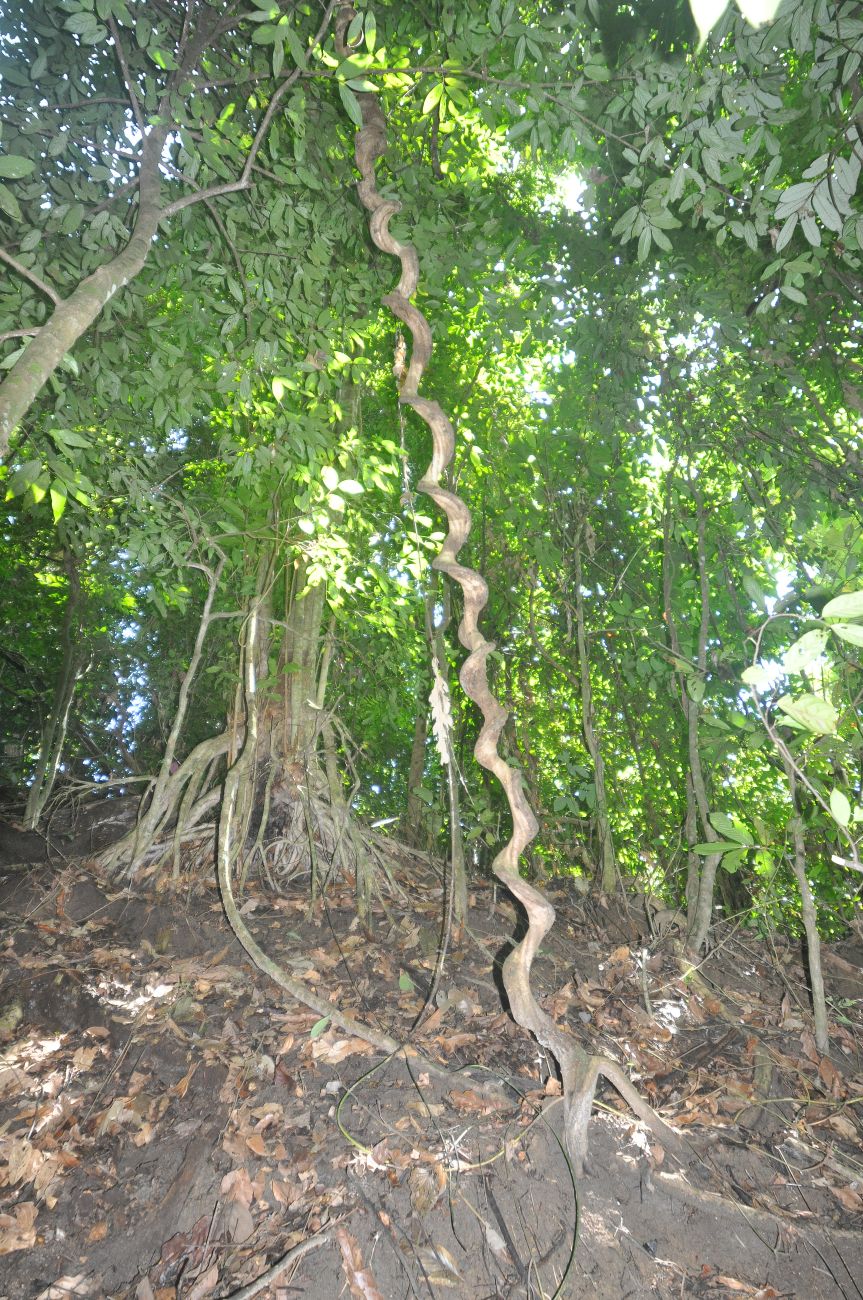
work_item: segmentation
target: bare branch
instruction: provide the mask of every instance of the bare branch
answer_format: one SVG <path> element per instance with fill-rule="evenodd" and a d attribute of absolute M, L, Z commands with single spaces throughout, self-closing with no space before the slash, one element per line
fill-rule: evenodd
<path fill-rule="evenodd" d="M 146 123 L 141 110 L 133 83 L 115 19 L 109 15 L 107 22 L 114 44 L 133 114 L 137 125 L 143 134 L 146 133 Z"/>
<path fill-rule="evenodd" d="M 13 338 L 33 336 L 39 332 L 39 327 L 31 327 L 31 328 L 11 330 L 0 334 L 0 344 Z"/>
<path fill-rule="evenodd" d="M 61 299 L 54 289 L 31 270 L 22 264 L 4 249 L 0 248 L 0 258 L 18 272 L 21 276 L 29 281 L 53 302 L 55 306 L 60 305 Z"/>
<path fill-rule="evenodd" d="M 160 220 L 170 217 L 187 207 L 198 202 L 205 202 L 220 195 L 245 190 L 251 188 L 251 182 L 242 176 L 238 181 L 212 186 L 176 200 L 168 205 L 161 211 Z"/>

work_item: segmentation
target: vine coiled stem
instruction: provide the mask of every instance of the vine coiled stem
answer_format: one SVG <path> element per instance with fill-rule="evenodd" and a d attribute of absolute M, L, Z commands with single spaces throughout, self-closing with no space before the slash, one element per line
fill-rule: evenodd
<path fill-rule="evenodd" d="M 419 257 L 413 245 L 395 238 L 389 227 L 402 204 L 379 193 L 375 166 L 386 150 L 386 122 L 376 93 L 357 92 L 362 121 L 355 143 L 359 199 L 369 213 L 370 237 L 377 248 L 399 259 L 401 273 L 398 285 L 381 300 L 408 331 L 413 345 L 398 401 L 417 413 L 431 431 L 432 459 L 417 486 L 445 513 L 449 530 L 432 565 L 461 585 L 464 596 L 463 616 L 457 634 L 468 655 L 459 675 L 463 690 L 481 711 L 483 723 L 473 751 L 478 763 L 496 776 L 505 793 L 512 816 L 512 835 L 491 864 L 494 874 L 524 906 L 528 920 L 528 931 L 508 956 L 501 971 L 512 1014 L 518 1025 L 530 1031 L 557 1061 L 563 1082 L 566 1144 L 577 1173 L 583 1170 L 587 1157 L 587 1129 L 598 1078 L 604 1075 L 662 1143 L 681 1156 L 683 1148 L 677 1136 L 646 1104 L 616 1063 L 587 1053 L 568 1032 L 558 1027 L 538 1004 L 530 987 L 530 970 L 541 942 L 554 923 L 555 913 L 550 903 L 518 874 L 519 859 L 538 832 L 538 824 L 523 789 L 520 772 L 509 765 L 498 751 L 498 742 L 509 713 L 490 691 L 486 662 L 494 647 L 483 635 L 478 622 L 488 599 L 488 587 L 480 573 L 458 561 L 458 555 L 471 530 L 471 511 L 458 495 L 442 486 L 443 477 L 452 460 L 455 442 L 453 426 L 437 401 L 420 396 L 419 387 L 432 353 L 432 334 L 425 316 L 410 300 L 419 285 Z M 337 52 L 343 58 L 350 54 L 345 35 L 355 13 L 351 4 L 343 4 L 336 23 Z"/>

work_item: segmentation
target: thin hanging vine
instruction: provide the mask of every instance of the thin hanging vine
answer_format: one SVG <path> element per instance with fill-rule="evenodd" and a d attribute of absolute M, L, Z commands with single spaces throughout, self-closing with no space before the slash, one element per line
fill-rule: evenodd
<path fill-rule="evenodd" d="M 402 209 L 399 201 L 386 198 L 377 189 L 375 166 L 386 150 L 386 123 L 377 96 L 369 91 L 356 93 L 362 119 L 355 141 L 355 156 L 360 175 L 357 195 L 369 213 L 370 237 L 377 248 L 399 259 L 402 274 L 396 288 L 382 297 L 382 302 L 409 331 L 412 346 L 398 401 L 416 412 L 429 428 L 432 439 L 432 460 L 417 486 L 439 506 L 448 520 L 448 533 L 432 566 L 457 582 L 464 592 L 464 613 L 457 633 L 468 654 L 459 676 L 466 695 L 479 707 L 484 721 L 473 751 L 478 762 L 497 777 L 506 795 L 512 818 L 512 835 L 491 864 L 494 874 L 524 906 L 528 920 L 527 932 L 505 961 L 502 974 L 512 1016 L 557 1060 L 563 1082 L 566 1144 L 577 1173 L 584 1169 L 588 1150 L 588 1127 L 596 1085 L 603 1075 L 664 1145 L 682 1159 L 684 1148 L 680 1139 L 646 1104 L 615 1062 L 589 1054 L 538 1005 L 530 987 L 530 971 L 539 946 L 556 919 L 553 907 L 539 892 L 520 877 L 518 867 L 521 855 L 537 834 L 538 824 L 523 789 L 520 775 L 498 752 L 498 740 L 509 713 L 489 690 L 487 660 L 494 647 L 481 633 L 478 621 L 488 599 L 487 583 L 478 572 L 458 562 L 458 554 L 471 529 L 471 513 L 460 497 L 440 484 L 452 460 L 455 440 L 452 424 L 438 403 L 419 395 L 419 387 L 432 353 L 431 329 L 423 313 L 410 301 L 420 280 L 417 249 L 391 234 L 388 223 Z M 343 4 L 336 23 L 337 52 L 342 59 L 350 54 L 347 32 L 356 15 L 351 4 Z"/>

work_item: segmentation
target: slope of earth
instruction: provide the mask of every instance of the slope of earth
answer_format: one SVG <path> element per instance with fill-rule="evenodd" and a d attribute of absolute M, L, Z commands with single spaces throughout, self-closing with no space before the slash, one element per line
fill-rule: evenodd
<path fill-rule="evenodd" d="M 833 1018 L 831 1058 L 819 1058 L 810 1031 L 800 953 L 732 930 L 696 972 L 675 953 L 674 931 L 623 907 L 557 894 L 558 924 L 535 966 L 535 986 L 548 1010 L 588 1044 L 624 1063 L 641 1091 L 692 1146 L 689 1167 L 678 1169 L 608 1093 L 601 1093 L 592 1125 L 590 1174 L 575 1182 L 561 1146 L 559 1089 L 551 1064 L 502 1009 L 498 966 L 520 924 L 514 908 L 484 883 L 474 888 L 469 932 L 449 955 L 429 1006 L 442 907 L 440 881 L 422 860 L 400 856 L 377 909 L 371 938 L 355 928 L 349 886 L 335 884 L 311 914 L 306 880 L 278 894 L 252 883 L 243 897 L 246 920 L 270 955 L 324 996 L 452 1069 L 444 1078 L 403 1059 L 385 1059 L 281 995 L 248 961 L 226 925 L 215 888 L 200 880 L 160 890 L 111 890 L 80 866 L 9 866 L 0 889 L 0 1297 L 11 1300 L 109 1296 L 151 1300 L 270 1297 L 591 1297 L 863 1297 L 863 1064 L 860 1057 L 863 993 L 860 946 L 832 949 L 826 961 Z"/>

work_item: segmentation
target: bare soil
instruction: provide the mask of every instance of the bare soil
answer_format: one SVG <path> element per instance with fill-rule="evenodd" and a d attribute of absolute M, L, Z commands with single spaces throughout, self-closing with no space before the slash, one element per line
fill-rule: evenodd
<path fill-rule="evenodd" d="M 357 929 L 349 884 L 336 885 L 309 915 L 307 881 L 299 879 L 279 896 L 252 881 L 242 901 L 247 922 L 270 955 L 335 1003 L 452 1068 L 449 1080 L 379 1055 L 285 998 L 244 958 L 210 882 L 111 891 L 77 860 L 33 867 L 9 834 L 0 898 L 0 1300 L 49 1300 L 70 1296 L 198 1300 L 223 1297 L 471 1297 L 797 1297 L 801 1300 L 863 1297 L 863 953 L 851 944 L 827 950 L 826 965 L 833 1017 L 829 1059 L 814 1050 L 801 953 L 733 929 L 695 974 L 685 974 L 671 928 L 660 934 L 635 910 L 557 892 L 558 923 L 534 968 L 536 990 L 551 1013 L 592 1047 L 622 1062 L 646 1097 L 691 1144 L 691 1163 L 679 1169 L 608 1092 L 600 1094 L 592 1126 L 590 1174 L 575 1181 L 559 1139 L 561 1109 L 553 1067 L 504 1010 L 497 970 L 520 923 L 514 907 L 485 883 L 474 887 L 469 932 L 449 956 L 435 1001 L 414 1033 L 434 968 L 442 905 L 440 882 L 414 859 L 402 858 L 393 879 L 406 893 L 376 907 L 372 937 Z M 479 1085 L 490 1077 L 506 1085 L 503 1100 L 492 1101 Z M 292 1251 L 292 1263 L 256 1291 L 253 1284 Z"/>

